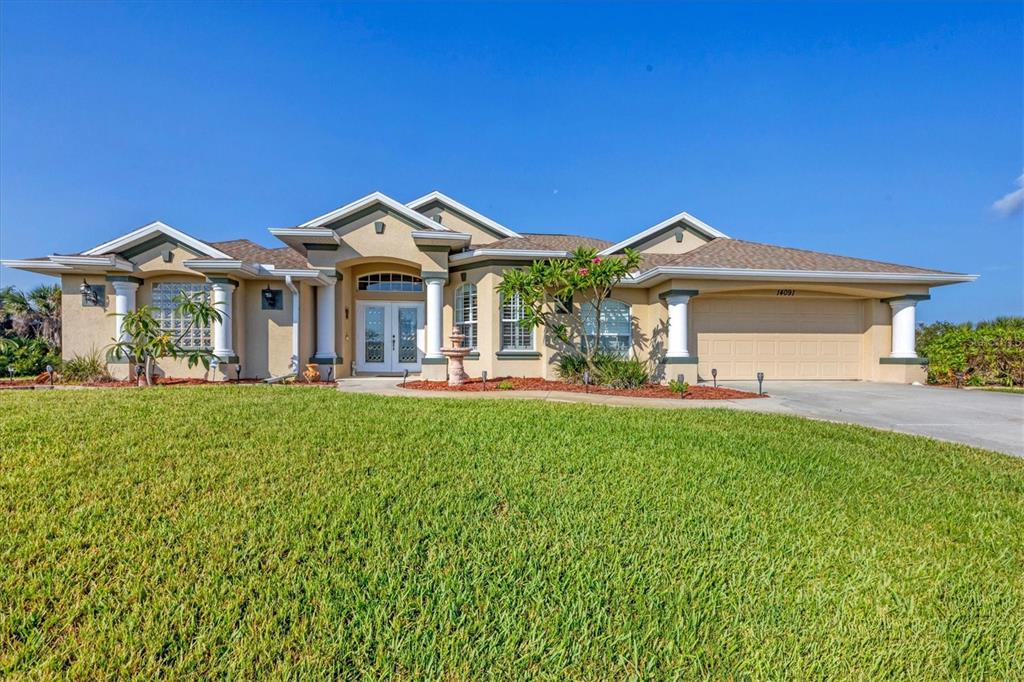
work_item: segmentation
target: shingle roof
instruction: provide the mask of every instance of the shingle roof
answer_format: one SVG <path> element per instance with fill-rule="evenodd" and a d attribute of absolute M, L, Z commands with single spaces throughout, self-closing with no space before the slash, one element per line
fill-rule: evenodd
<path fill-rule="evenodd" d="M 273 265 L 280 268 L 304 268 L 308 267 L 306 260 L 302 255 L 289 247 L 269 248 L 260 245 L 246 239 L 238 239 L 218 242 L 210 242 L 211 246 L 240 260 L 252 263 Z"/>
<path fill-rule="evenodd" d="M 497 241 L 479 245 L 475 248 L 499 249 L 571 251 L 581 247 L 600 249 L 610 246 L 613 242 L 584 236 L 561 234 L 537 233 L 523 233 L 523 237 L 506 238 Z"/>
<path fill-rule="evenodd" d="M 680 254 L 644 254 L 641 272 L 661 266 L 809 271 L 897 273 L 940 274 L 954 274 L 910 266 L 850 257 L 733 239 L 716 238 L 693 250 Z"/>

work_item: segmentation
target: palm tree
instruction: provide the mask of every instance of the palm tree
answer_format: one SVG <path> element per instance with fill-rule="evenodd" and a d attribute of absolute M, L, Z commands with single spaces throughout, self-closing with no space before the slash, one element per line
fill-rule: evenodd
<path fill-rule="evenodd" d="M 27 293 L 11 287 L 0 288 L 0 311 L 3 315 L 5 328 L 8 324 L 14 335 L 29 338 L 40 338 L 56 347 L 60 347 L 61 337 L 61 291 L 58 285 L 39 285 Z"/>
<path fill-rule="evenodd" d="M 38 323 L 38 336 L 58 349 L 61 345 L 61 288 L 57 285 L 39 285 L 31 290 L 28 295 L 28 299 L 35 312 Z"/>

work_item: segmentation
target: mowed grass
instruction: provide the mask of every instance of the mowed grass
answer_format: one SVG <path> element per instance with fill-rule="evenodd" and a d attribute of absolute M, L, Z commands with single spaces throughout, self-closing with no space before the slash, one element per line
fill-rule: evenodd
<path fill-rule="evenodd" d="M 901 435 L 784 417 L 717 410 L 665 411 L 511 401 L 424 400 L 351 395 L 325 390 L 272 386 L 0 393 L 0 676 L 305 678 L 592 679 L 695 677 L 858 678 L 1012 678 L 1024 671 L 1024 462 L 974 449 Z"/>

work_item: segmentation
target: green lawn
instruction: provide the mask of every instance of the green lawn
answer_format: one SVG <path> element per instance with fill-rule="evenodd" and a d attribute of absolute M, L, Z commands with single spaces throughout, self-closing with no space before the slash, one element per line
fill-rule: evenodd
<path fill-rule="evenodd" d="M 284 676 L 457 679 L 742 677 L 813 678 L 1008 678 L 1024 671 L 1024 461 L 921 438 L 784 417 L 713 410 L 663 411 L 515 401 L 425 400 L 348 395 L 329 390 L 277 387 L 198 388 L 0 393 L 0 676 L 212 676 L 254 678 Z"/>
<path fill-rule="evenodd" d="M 1024 387 L 1018 386 L 989 386 L 981 388 L 981 390 L 1020 394 L 1024 394 Z"/>

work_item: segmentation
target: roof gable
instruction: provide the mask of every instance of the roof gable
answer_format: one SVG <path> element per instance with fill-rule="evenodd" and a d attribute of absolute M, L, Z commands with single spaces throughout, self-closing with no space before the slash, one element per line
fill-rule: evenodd
<path fill-rule="evenodd" d="M 627 238 L 601 251 L 601 255 L 610 255 L 621 251 L 626 248 L 630 248 L 639 243 L 649 240 L 662 233 L 676 228 L 677 226 L 682 225 L 704 235 L 710 239 L 731 239 L 728 235 L 714 228 L 684 211 Z"/>
<path fill-rule="evenodd" d="M 335 223 L 358 217 L 379 208 L 399 216 L 425 230 L 440 231 L 446 232 L 450 230 L 412 209 L 380 192 L 374 192 L 350 203 L 315 218 L 300 225 L 299 228 L 320 228 Z"/>
<path fill-rule="evenodd" d="M 178 243 L 199 254 L 214 258 L 229 258 L 227 254 L 215 248 L 209 244 L 184 233 L 158 220 L 143 226 L 129 233 L 99 245 L 82 253 L 85 257 L 113 253 L 120 254 L 131 251 L 137 253 L 143 252 L 157 245 L 162 241 L 170 241 Z M 140 247 L 143 251 L 137 251 L 135 247 Z"/>
<path fill-rule="evenodd" d="M 484 230 L 499 238 L 506 237 L 516 238 L 522 235 L 444 194 L 438 191 L 433 191 L 408 203 L 407 206 L 412 209 L 418 211 L 426 210 L 433 205 L 437 204 L 461 215 Z"/>

